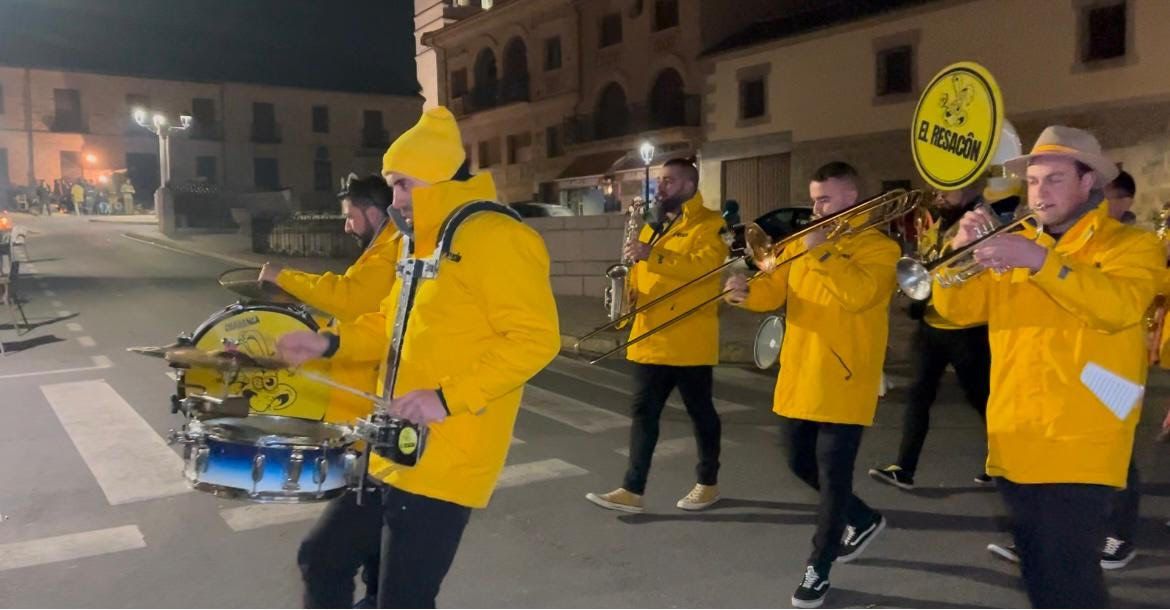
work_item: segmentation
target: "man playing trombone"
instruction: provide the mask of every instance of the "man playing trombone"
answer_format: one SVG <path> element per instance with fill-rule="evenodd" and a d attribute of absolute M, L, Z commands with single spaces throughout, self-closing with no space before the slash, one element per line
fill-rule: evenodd
<path fill-rule="evenodd" d="M 933 304 L 941 315 L 957 323 L 988 323 L 992 354 L 991 391 L 987 409 L 988 455 L 987 472 L 996 478 L 1012 518 L 1013 534 L 1028 595 L 1034 607 L 1108 607 L 1108 596 L 1100 564 L 1101 542 L 1105 537 L 1106 513 L 1113 491 L 1125 485 L 1147 372 L 1143 315 L 1155 296 L 1156 278 L 1165 271 L 1163 251 L 1155 236 L 1109 218 L 1100 189 L 1118 174 L 1116 166 L 1102 155 L 1097 139 L 1083 130 L 1053 125 L 1041 134 L 1030 154 L 1008 161 L 1007 168 L 1018 174 L 1026 173 L 1029 205 L 1039 226 L 1026 225 L 1022 233 L 996 235 L 971 246 L 995 223 L 981 210 L 964 215 L 952 249 L 972 248 L 975 262 L 996 271 L 947 287 L 936 281 Z"/>
<path fill-rule="evenodd" d="M 864 428 L 873 423 L 888 332 L 888 306 L 895 287 L 895 265 L 901 251 L 897 243 L 874 228 L 827 242 L 824 231 L 815 231 L 785 248 L 785 260 L 805 252 L 790 264 L 782 264 L 748 288 L 748 280 L 742 275 L 731 276 L 726 284 L 728 302 L 758 312 L 772 311 L 787 303 L 787 330 L 780 357 L 780 371 L 775 390 L 773 411 L 782 417 L 782 431 L 790 471 L 820 494 L 816 531 L 804 575 L 791 600 L 796 608 L 820 607 L 829 588 L 829 571 L 834 561 L 845 562 L 856 559 L 885 525 L 885 518 L 852 494 L 854 465 Z M 815 216 L 823 218 L 858 205 L 858 175 L 846 162 L 832 162 L 816 170 L 809 187 Z"/>
<path fill-rule="evenodd" d="M 718 302 L 713 302 L 696 313 L 628 347 L 627 359 L 634 363 L 635 393 L 633 403 L 628 466 L 622 486 L 612 492 L 586 494 L 589 501 L 608 509 L 630 512 L 643 511 L 643 496 L 659 432 L 659 419 L 669 396 L 677 386 L 693 425 L 698 447 L 697 484 L 675 505 L 682 510 L 703 510 L 718 501 L 717 477 L 719 468 L 721 424 L 712 399 L 713 368 L 718 362 L 719 343 Z M 672 159 L 665 164 L 658 192 L 660 203 L 657 220 L 643 226 L 639 239 L 625 245 L 625 259 L 636 261 L 631 273 L 637 302 L 647 303 L 720 266 L 729 252 L 720 235 L 725 223 L 718 212 L 706 208 L 698 191 L 698 171 L 690 159 Z M 675 316 L 705 300 L 718 298 L 719 276 L 714 274 L 669 300 L 634 315 L 630 337 L 638 337 L 670 321 Z"/>

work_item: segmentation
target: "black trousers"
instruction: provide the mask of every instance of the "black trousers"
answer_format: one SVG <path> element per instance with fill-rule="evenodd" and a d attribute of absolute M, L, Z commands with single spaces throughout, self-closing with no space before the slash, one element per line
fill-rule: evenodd
<path fill-rule="evenodd" d="M 1109 601 L 1100 561 L 1101 546 L 1106 532 L 1106 512 L 1115 490 L 1107 486 L 1083 484 L 1017 484 L 1002 478 L 996 481 L 1011 515 L 1014 540 L 1021 559 L 1021 571 L 1030 601 L 1035 608 L 1107 608 Z"/>
<path fill-rule="evenodd" d="M 628 466 L 623 485 L 626 490 L 639 495 L 644 493 L 655 448 L 659 436 L 661 415 L 670 394 L 677 386 L 693 424 L 699 459 L 696 469 L 697 482 L 706 485 L 717 485 L 720 452 L 721 422 L 713 404 L 713 366 L 675 366 L 634 363 L 634 379 L 636 387 L 632 407 L 632 425 L 630 435 L 630 452 Z"/>
<path fill-rule="evenodd" d="M 852 493 L 854 466 L 864 429 L 861 425 L 837 424 L 782 417 L 781 430 L 789 467 L 794 474 L 820 494 L 816 530 L 812 540 L 812 550 L 807 563 L 816 567 L 820 574 L 827 575 L 840 550 L 843 533 L 847 525 L 863 526 L 877 518 L 877 513 Z"/>
<path fill-rule="evenodd" d="M 930 410 L 936 399 L 940 381 L 948 365 L 953 366 L 964 394 L 969 404 L 985 417 L 989 390 L 991 357 L 986 326 L 954 330 L 936 329 L 921 320 L 913 338 L 914 379 L 909 389 L 903 425 L 903 434 L 896 463 L 910 476 L 914 476 L 930 424 Z"/>
<path fill-rule="evenodd" d="M 349 492 L 330 503 L 300 546 L 297 559 L 304 585 L 303 602 L 305 608 L 348 608 L 354 605 L 354 576 L 361 567 L 367 597 L 377 598 L 380 545 L 382 526 L 381 494 L 367 493 L 363 506 L 358 506 L 356 492 Z"/>
<path fill-rule="evenodd" d="M 1140 494 L 1140 477 L 1136 464 L 1136 456 L 1131 456 L 1127 477 L 1126 489 L 1115 492 L 1112 496 L 1109 508 L 1106 534 L 1134 544 L 1139 516 Z"/>
<path fill-rule="evenodd" d="M 453 561 L 471 512 L 469 507 L 410 493 L 388 486 L 382 486 L 383 527 L 381 539 L 381 560 L 378 591 L 378 607 L 383 608 L 433 608 L 442 583 Z"/>

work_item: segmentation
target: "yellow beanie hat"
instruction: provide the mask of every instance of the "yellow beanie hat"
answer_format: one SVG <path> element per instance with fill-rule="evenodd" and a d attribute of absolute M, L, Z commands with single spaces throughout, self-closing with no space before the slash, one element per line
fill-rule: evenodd
<path fill-rule="evenodd" d="M 464 162 L 466 155 L 455 118 L 446 107 L 438 106 L 424 112 L 417 123 L 393 142 L 383 156 L 382 174 L 392 172 L 403 174 L 432 184 L 450 180 Z"/>

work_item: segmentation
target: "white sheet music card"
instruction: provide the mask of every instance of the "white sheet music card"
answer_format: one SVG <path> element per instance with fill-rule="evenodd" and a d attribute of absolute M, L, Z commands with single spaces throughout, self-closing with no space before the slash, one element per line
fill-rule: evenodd
<path fill-rule="evenodd" d="M 1081 374 L 1080 380 L 1119 420 L 1125 420 L 1133 409 L 1138 403 L 1144 391 L 1144 387 L 1103 368 L 1095 363 L 1089 362 L 1085 366 Z"/>

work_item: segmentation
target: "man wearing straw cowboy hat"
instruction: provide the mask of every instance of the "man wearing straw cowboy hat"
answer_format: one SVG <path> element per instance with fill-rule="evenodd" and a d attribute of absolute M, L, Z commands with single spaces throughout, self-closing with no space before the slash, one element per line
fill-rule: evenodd
<path fill-rule="evenodd" d="M 1147 372 L 1142 321 L 1164 267 L 1163 252 L 1155 236 L 1110 219 L 1101 189 L 1118 174 L 1116 166 L 1103 156 L 1095 136 L 1078 129 L 1051 125 L 1040 136 L 1030 153 L 1008 161 L 1007 169 L 1026 176 L 1029 206 L 1039 224 L 1017 233 L 1000 235 L 975 246 L 975 260 L 994 271 L 948 288 L 935 283 L 933 304 L 941 315 L 957 323 L 987 322 L 992 353 L 991 390 L 987 411 L 988 453 L 987 472 L 996 478 L 1013 522 L 1013 533 L 1029 598 L 1035 607 L 1106 607 L 1108 597 L 1099 561 L 1107 511 L 1113 490 L 1124 487 Z M 952 247 L 964 248 L 987 230 L 991 220 L 983 210 L 964 215 Z"/>

